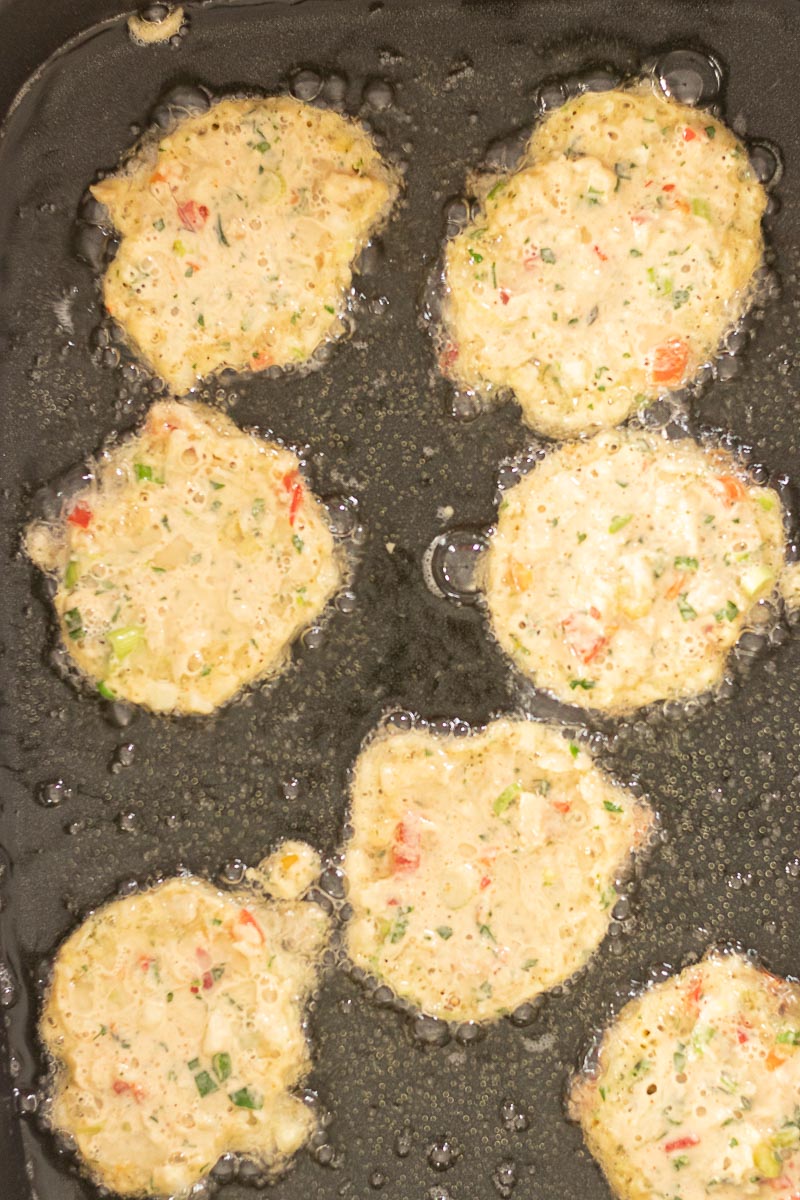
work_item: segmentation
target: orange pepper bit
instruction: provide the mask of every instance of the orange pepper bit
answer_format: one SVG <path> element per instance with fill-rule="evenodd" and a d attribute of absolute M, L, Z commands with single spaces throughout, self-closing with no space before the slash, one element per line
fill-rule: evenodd
<path fill-rule="evenodd" d="M 723 499 L 726 506 L 731 507 L 737 502 L 744 500 L 747 496 L 747 490 L 742 481 L 735 476 L 731 475 L 718 476 L 716 481 L 721 487 L 723 494 Z"/>
<path fill-rule="evenodd" d="M 787 1061 L 786 1058 L 780 1055 L 772 1048 L 764 1061 L 768 1071 L 774 1071 L 784 1064 Z"/>
<path fill-rule="evenodd" d="M 673 338 L 656 347 L 653 353 L 651 372 L 653 383 L 675 384 L 679 383 L 683 377 L 688 363 L 689 353 L 689 347 L 682 339 Z"/>
<path fill-rule="evenodd" d="M 667 590 L 664 597 L 669 600 L 676 599 L 684 589 L 688 579 L 687 574 L 680 574 L 673 582 Z"/>

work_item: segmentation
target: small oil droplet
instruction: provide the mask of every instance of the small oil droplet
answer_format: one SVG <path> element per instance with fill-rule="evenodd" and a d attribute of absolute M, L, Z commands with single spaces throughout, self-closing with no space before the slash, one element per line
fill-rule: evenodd
<path fill-rule="evenodd" d="M 73 790 L 60 778 L 55 781 L 43 784 L 38 788 L 37 797 L 39 803 L 46 807 L 59 807 L 63 802 L 73 800 Z"/>

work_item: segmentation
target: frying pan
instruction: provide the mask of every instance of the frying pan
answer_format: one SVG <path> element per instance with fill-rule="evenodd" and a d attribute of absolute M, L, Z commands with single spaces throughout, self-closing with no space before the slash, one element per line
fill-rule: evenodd
<path fill-rule="evenodd" d="M 480 611 L 433 596 L 423 580 L 422 555 L 447 522 L 474 530 L 491 524 L 499 465 L 531 442 L 513 403 L 461 423 L 451 416 L 452 389 L 435 374 L 432 342 L 418 323 L 420 299 L 445 229 L 444 207 L 491 141 L 531 122 L 541 81 L 599 64 L 623 71 L 674 45 L 712 50 L 725 68 L 724 112 L 737 129 L 773 140 L 786 162 L 769 236 L 782 290 L 767 306 L 749 346 L 693 404 L 695 424 L 730 431 L 774 472 L 799 477 L 797 326 L 800 229 L 800 128 L 796 118 L 800 7 L 791 0 L 507 2 L 311 0 L 295 5 L 250 3 L 189 5 L 190 30 L 177 47 L 138 48 L 125 34 L 117 0 L 0 0 L 0 105 L 7 108 L 27 77 L 53 54 L 16 103 L 0 143 L 0 390 L 2 394 L 4 599 L 0 926 L 5 1031 L 0 1100 L 0 1196 L 5 1200 L 76 1200 L 97 1194 L 39 1128 L 34 1096 L 41 1071 L 33 1030 L 44 965 L 61 939 L 89 909 L 128 886 L 184 866 L 212 877 L 233 860 L 254 862 L 283 836 L 300 836 L 331 855 L 342 838 L 348 769 L 365 734 L 388 709 L 481 723 L 495 713 L 536 706 L 487 635 Z M 52 665 L 53 631 L 40 583 L 19 553 L 19 534 L 38 488 L 80 464 L 112 431 L 131 428 L 153 398 L 147 379 L 97 346 L 99 310 L 94 278 L 74 254 L 75 214 L 97 168 L 112 168 L 165 89 L 197 81 L 213 89 L 281 88 L 298 67 L 345 77 L 346 107 L 368 115 L 389 150 L 408 161 L 406 196 L 357 288 L 361 294 L 355 335 L 316 373 L 226 384 L 223 401 L 236 420 L 309 448 L 316 488 L 323 496 L 356 496 L 363 530 L 352 614 L 334 610 L 318 647 L 301 647 L 286 677 L 208 720 L 128 719 L 77 693 Z M 489 1200 L 494 1196 L 603 1200 L 609 1191 L 562 1110 L 565 1079 L 595 1031 L 632 990 L 719 940 L 736 940 L 781 973 L 800 973 L 799 642 L 780 626 L 725 698 L 594 729 L 594 741 L 611 771 L 647 791 L 661 815 L 661 840 L 625 895 L 606 943 L 579 977 L 549 995 L 524 1028 L 503 1020 L 476 1039 L 429 1046 L 411 1034 L 409 1021 L 341 970 L 329 969 L 309 1018 L 316 1066 L 308 1084 L 325 1115 L 320 1135 L 273 1190 L 276 1197 Z M 234 1200 L 251 1195 L 240 1178 L 222 1194 Z"/>

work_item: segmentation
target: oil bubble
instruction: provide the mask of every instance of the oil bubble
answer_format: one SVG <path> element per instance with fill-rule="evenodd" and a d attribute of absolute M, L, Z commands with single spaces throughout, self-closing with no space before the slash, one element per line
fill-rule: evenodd
<path fill-rule="evenodd" d="M 110 769 L 113 774 L 117 774 L 124 768 L 132 765 L 135 757 L 135 745 L 131 742 L 121 744 L 118 748 L 112 760 Z"/>
<path fill-rule="evenodd" d="M 511 1159 L 503 1159 L 498 1165 L 492 1176 L 492 1181 L 496 1191 L 504 1200 L 508 1200 L 512 1193 L 517 1181 L 516 1163 Z"/>
<path fill-rule="evenodd" d="M 509 1015 L 509 1022 L 516 1027 L 521 1028 L 530 1026 L 536 1019 L 539 1015 L 544 1004 L 544 997 L 537 997 L 533 1001 L 525 1002 L 513 1010 Z"/>
<path fill-rule="evenodd" d="M 165 93 L 153 110 L 151 116 L 152 123 L 162 129 L 169 129 L 184 116 L 205 112 L 211 107 L 211 96 L 209 92 L 198 85 L 182 83 L 174 86 Z"/>
<path fill-rule="evenodd" d="M 309 69 L 302 69 L 293 73 L 290 79 L 290 92 L 299 101 L 310 102 L 316 99 L 322 91 L 323 85 L 323 79 L 316 71 Z"/>
<path fill-rule="evenodd" d="M 396 1133 L 394 1141 L 394 1150 L 396 1155 L 401 1158 L 406 1158 L 411 1152 L 413 1144 L 413 1136 L 410 1127 L 406 1126 Z"/>
<path fill-rule="evenodd" d="M 782 160 L 776 146 L 766 141 L 751 142 L 748 148 L 748 154 L 751 167 L 758 181 L 766 187 L 773 187 L 779 182 L 783 171 Z"/>
<path fill-rule="evenodd" d="M 307 650 L 313 651 L 319 649 L 324 640 L 324 633 L 321 627 L 317 626 L 312 626 L 304 632 L 301 639 L 304 646 Z"/>
<path fill-rule="evenodd" d="M 374 79 L 367 82 L 364 89 L 363 98 L 366 105 L 375 112 L 380 112 L 389 109 L 394 102 L 394 93 L 390 83 L 380 79 Z"/>
<path fill-rule="evenodd" d="M 535 98 L 538 109 L 542 115 L 550 112 L 560 107 L 566 102 L 568 93 L 566 88 L 561 81 L 543 83 L 537 90 Z"/>
<path fill-rule="evenodd" d="M 620 82 L 620 75 L 609 68 L 597 67 L 590 68 L 574 76 L 574 90 L 583 93 L 589 92 L 600 93 L 610 91 L 617 87 Z"/>
<path fill-rule="evenodd" d="M 130 703 L 119 701 L 113 701 L 104 705 L 106 717 L 110 725 L 120 729 L 126 728 L 133 721 L 135 714 L 135 709 Z"/>
<path fill-rule="evenodd" d="M 350 590 L 345 590 L 338 595 L 335 601 L 335 605 L 340 612 L 346 615 L 352 614 L 355 610 L 357 606 L 357 598 L 354 592 Z"/>
<path fill-rule="evenodd" d="M 455 1037 L 457 1041 L 463 1045 L 473 1044 L 484 1039 L 487 1033 L 486 1027 L 474 1021 L 465 1021 L 457 1026 L 455 1032 Z"/>
<path fill-rule="evenodd" d="M 444 1046 L 450 1039 L 450 1031 L 447 1023 L 443 1020 L 423 1014 L 417 1014 L 412 1020 L 411 1027 L 412 1033 L 416 1040 L 428 1045 L 437 1046 Z"/>
<path fill-rule="evenodd" d="M 500 1120 L 507 1132 L 525 1132 L 529 1127 L 529 1119 L 520 1105 L 512 1099 L 505 1099 L 500 1106 Z"/>
<path fill-rule="evenodd" d="M 453 1166 L 460 1155 L 449 1139 L 445 1138 L 432 1144 L 429 1148 L 427 1155 L 427 1160 L 432 1169 L 443 1172 Z"/>
<path fill-rule="evenodd" d="M 40 785 L 36 793 L 39 803 L 45 807 L 56 807 L 73 798 L 73 791 L 62 778 Z"/>
<path fill-rule="evenodd" d="M 357 500 L 353 497 L 331 497 L 324 501 L 327 512 L 331 530 L 335 537 L 341 539 L 351 538 L 357 523 Z"/>
<path fill-rule="evenodd" d="M 514 170 L 523 155 L 528 139 L 528 130 L 520 129 L 490 143 L 485 154 L 483 166 L 488 171 L 505 173 Z"/>
<path fill-rule="evenodd" d="M 323 89 L 323 97 L 328 105 L 335 109 L 343 108 L 345 103 L 347 91 L 348 82 L 345 76 L 337 73 L 331 73 L 324 82 Z"/>
<path fill-rule="evenodd" d="M 452 395 L 450 403 L 450 413 L 453 418 L 462 423 L 467 423 L 476 419 L 484 411 L 484 405 L 480 396 L 471 389 L 457 389 Z"/>
<path fill-rule="evenodd" d="M 224 863 L 219 872 L 219 879 L 224 885 L 235 886 L 241 884 L 245 876 L 246 869 L 246 865 L 240 858 L 233 858 Z"/>
<path fill-rule="evenodd" d="M 708 106 L 717 100 L 721 88 L 722 72 L 719 64 L 713 56 L 689 49 L 676 49 L 665 54 L 657 63 L 656 71 L 660 85 L 667 96 L 692 106 Z"/>
<path fill-rule="evenodd" d="M 319 886 L 330 898 L 337 900 L 341 900 L 345 898 L 346 894 L 346 880 L 344 874 L 340 868 L 334 866 L 330 866 L 323 871 L 319 880 Z"/>
<path fill-rule="evenodd" d="M 294 801 L 299 797 L 300 791 L 300 782 L 296 777 L 291 777 L 282 782 L 281 787 L 282 794 L 287 801 Z"/>
<path fill-rule="evenodd" d="M 432 593 L 460 604 L 468 605 L 476 603 L 480 594 L 477 581 L 477 570 L 482 556 L 488 548 L 488 539 L 484 534 L 466 530 L 445 532 L 434 539 L 424 556 L 423 571 L 426 583 Z"/>

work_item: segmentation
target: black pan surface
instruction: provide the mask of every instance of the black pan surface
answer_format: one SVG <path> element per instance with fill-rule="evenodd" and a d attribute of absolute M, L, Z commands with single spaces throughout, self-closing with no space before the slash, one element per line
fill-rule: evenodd
<path fill-rule="evenodd" d="M 800 253 L 800 126 L 796 120 L 800 5 L 783 0 L 509 2 L 310 0 L 302 4 L 191 5 L 189 31 L 178 48 L 133 46 L 119 21 L 96 27 L 48 64 L 17 104 L 0 141 L 0 418 L 3 432 L 4 682 L 0 816 L 0 983 L 10 1056 L 0 1075 L 0 1197 L 5 1200 L 76 1200 L 98 1194 L 57 1155 L 30 1111 L 41 1068 L 33 1035 L 41 966 L 82 915 L 129 882 L 185 866 L 214 876 L 228 859 L 255 861 L 283 836 L 300 836 L 330 854 L 341 838 L 347 770 L 364 735 L 388 708 L 480 722 L 517 706 L 521 692 L 475 610 L 434 597 L 422 580 L 422 553 L 444 526 L 440 508 L 452 505 L 454 524 L 475 528 L 491 523 L 498 464 L 531 441 L 512 404 L 459 424 L 450 413 L 450 387 L 434 375 L 434 348 L 418 321 L 421 293 L 444 232 L 443 208 L 490 141 L 532 120 L 539 82 L 598 62 L 629 70 L 651 52 L 677 45 L 713 49 L 725 67 L 724 112 L 737 128 L 778 143 L 786 164 L 770 235 L 781 284 L 733 378 L 715 382 L 695 405 L 696 422 L 733 432 L 769 469 L 800 478 L 797 330 Z M 80 462 L 114 430 L 131 428 L 152 397 L 123 367 L 108 368 L 89 352 L 99 313 L 93 277 L 73 254 L 74 214 L 97 167 L 112 167 L 165 89 L 183 82 L 276 89 L 301 65 L 346 75 L 348 109 L 357 113 L 370 81 L 389 81 L 395 103 L 371 116 L 392 151 L 408 160 L 407 195 L 383 238 L 385 254 L 362 285 L 367 298 L 355 334 L 318 374 L 274 380 L 252 378 L 227 389 L 224 401 L 235 419 L 312 448 L 317 489 L 324 495 L 355 495 L 367 534 L 355 580 L 356 611 L 333 614 L 319 648 L 300 650 L 292 673 L 212 720 L 159 721 L 142 713 L 121 729 L 97 701 L 81 699 L 49 663 L 54 636 L 40 584 L 17 550 L 34 491 Z M 603 754 L 621 777 L 638 780 L 662 815 L 663 837 L 630 894 L 630 910 L 580 977 L 548 999 L 527 1028 L 501 1022 L 474 1044 L 421 1045 L 398 1012 L 380 1007 L 343 971 L 329 970 L 310 1019 L 317 1066 L 310 1082 L 331 1117 L 317 1150 L 303 1153 L 271 1193 L 281 1200 L 380 1195 L 388 1200 L 488 1200 L 497 1194 L 551 1200 L 602 1200 L 609 1192 L 562 1109 L 565 1078 L 596 1026 L 661 963 L 676 967 L 717 940 L 737 939 L 778 972 L 800 975 L 799 641 L 781 629 L 727 699 L 675 715 L 645 714 L 602 735 Z M 0 84 L 7 102 L 26 74 L 70 35 L 119 10 L 115 0 L 0 1 Z M 234 1200 L 250 1194 L 239 1181 L 222 1194 Z"/>

